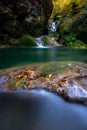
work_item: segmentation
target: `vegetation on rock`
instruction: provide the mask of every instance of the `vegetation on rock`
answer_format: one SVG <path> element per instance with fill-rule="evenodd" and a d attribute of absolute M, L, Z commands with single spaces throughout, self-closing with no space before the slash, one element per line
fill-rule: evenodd
<path fill-rule="evenodd" d="M 23 35 L 19 40 L 16 44 L 15 42 L 15 46 L 23 46 L 21 47 L 25 46 L 29 46 L 27 47 L 33 46 L 37 46 L 36 43 L 35 39 L 31 36 L 27 35 Z"/>
<path fill-rule="evenodd" d="M 51 16 L 56 22 L 57 26 L 57 31 L 59 34 L 59 40 L 61 44 L 67 45 L 67 47 L 82 48 L 87 48 L 87 36 L 86 38 L 87 34 L 87 0 L 83 1 L 84 0 L 53 0 L 54 6 L 53 12 Z M 74 36 L 74 37 L 71 36 L 75 35 Z"/>
<path fill-rule="evenodd" d="M 56 33 L 52 33 L 48 35 L 43 37 L 42 40 L 44 44 L 44 46 L 59 46 L 59 44 L 57 40 L 57 36 Z"/>
<path fill-rule="evenodd" d="M 77 62 L 71 61 L 73 62 L 67 62 L 69 61 L 65 62 L 61 61 L 63 62 L 50 62 L 48 65 L 47 63 L 43 65 L 42 66 L 37 68 L 38 73 L 41 75 L 45 75 L 54 74 L 58 74 L 65 73 L 69 71 L 74 71 L 76 67 L 75 66 L 83 66 L 84 69 L 84 63 Z M 78 68 L 79 68 L 80 67 L 78 67 Z"/>
<path fill-rule="evenodd" d="M 67 46 L 65 47 L 76 48 L 87 48 L 87 0 L 21 0 L 14 0 L 13 2 L 10 0 L 1 0 L 0 3 L 0 45 L 7 45 L 11 46 L 18 42 L 18 44 L 25 46 L 29 44 L 27 43 L 20 43 L 21 40 L 18 40 L 24 35 L 30 35 L 34 37 L 38 37 L 44 35 L 48 35 L 47 37 L 44 37 L 43 40 L 45 44 L 43 45 L 54 45 L 54 44 L 51 38 L 54 37 L 56 39 L 57 39 L 60 44 L 65 45 Z M 49 23 L 50 19 L 52 19 L 55 21 L 57 29 L 57 34 L 55 37 L 54 34 L 49 35 L 48 34 L 49 26 L 48 21 Z M 34 45 L 31 41 L 31 46 Z"/>

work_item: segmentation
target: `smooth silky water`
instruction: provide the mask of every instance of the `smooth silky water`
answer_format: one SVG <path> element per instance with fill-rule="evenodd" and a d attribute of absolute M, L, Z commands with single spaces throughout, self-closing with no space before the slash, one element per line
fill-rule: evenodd
<path fill-rule="evenodd" d="M 0 92 L 0 130 L 87 130 L 87 107 L 78 104 L 70 103 L 65 102 L 64 100 L 57 95 L 41 89 L 35 89 L 30 91 L 24 90 L 17 90 L 13 92 Z M 54 61 L 75 61 L 87 63 L 87 50 L 85 49 L 75 49 L 55 48 L 51 48 L 47 47 L 49 48 L 16 48 L 0 49 L 0 69 L 3 69 L 18 66 L 29 64 L 30 65 L 36 63 L 40 63 Z"/>

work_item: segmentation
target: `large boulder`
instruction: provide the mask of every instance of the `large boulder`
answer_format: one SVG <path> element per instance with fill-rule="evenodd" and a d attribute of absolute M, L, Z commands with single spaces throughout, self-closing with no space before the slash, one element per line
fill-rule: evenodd
<path fill-rule="evenodd" d="M 35 36 L 40 35 L 44 33 L 44 29 L 46 29 L 47 23 L 52 11 L 53 6 L 52 1 L 53 0 L 12 0 L 0 0 L 0 37 L 1 41 L 7 42 L 10 35 L 10 37 L 18 38 L 24 34 L 29 34 Z"/>
<path fill-rule="evenodd" d="M 16 90 L 21 89 L 21 88 L 30 90 L 33 89 L 40 88 L 45 89 L 52 92 L 56 93 L 61 96 L 65 99 L 81 103 L 85 103 L 87 106 L 87 64 L 80 62 L 68 61 L 66 62 L 53 62 L 41 64 L 36 64 L 32 66 L 30 65 L 19 67 L 11 68 L 3 70 L 0 71 L 0 91 Z"/>

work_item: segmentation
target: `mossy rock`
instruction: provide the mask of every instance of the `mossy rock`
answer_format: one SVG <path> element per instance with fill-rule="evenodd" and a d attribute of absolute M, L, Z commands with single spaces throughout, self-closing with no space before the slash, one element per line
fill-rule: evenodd
<path fill-rule="evenodd" d="M 28 47 L 33 46 L 37 46 L 36 43 L 35 39 L 31 36 L 29 35 L 23 35 L 16 44 L 16 46 L 30 46 Z"/>
<path fill-rule="evenodd" d="M 42 40 L 44 44 L 44 46 L 45 46 L 49 45 L 49 41 L 50 37 L 48 36 L 44 36 L 46 37 L 42 38 Z"/>
<path fill-rule="evenodd" d="M 84 68 L 84 64 L 80 62 L 76 62 L 72 61 L 72 62 L 67 61 L 65 62 L 53 62 L 47 63 L 37 68 L 37 70 L 40 75 L 44 75 L 55 74 L 59 74 L 64 73 L 68 71 L 72 71 L 72 67 L 73 69 L 74 70 L 76 66 L 83 66 Z M 86 67 L 87 67 L 87 66 L 86 65 Z"/>
<path fill-rule="evenodd" d="M 48 46 L 46 45 L 50 46 L 54 46 L 58 44 L 56 40 L 57 38 L 56 39 L 57 34 L 55 33 L 51 34 L 49 34 L 49 35 L 42 38 L 42 40 L 44 44 L 44 46 Z"/>

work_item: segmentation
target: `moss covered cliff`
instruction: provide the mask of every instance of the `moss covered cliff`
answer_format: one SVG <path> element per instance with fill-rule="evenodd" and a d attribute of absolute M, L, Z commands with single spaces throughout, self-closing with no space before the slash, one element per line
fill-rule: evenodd
<path fill-rule="evenodd" d="M 57 27 L 57 31 L 59 34 L 59 39 L 60 43 L 61 43 L 67 46 L 67 47 L 82 48 L 87 48 L 87 0 L 59 0 L 53 0 L 54 6 L 53 12 L 51 16 L 51 18 L 52 18 L 56 21 Z"/>

